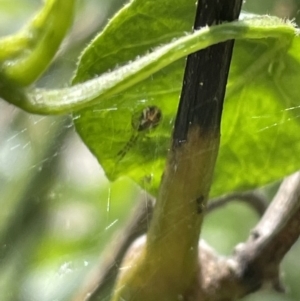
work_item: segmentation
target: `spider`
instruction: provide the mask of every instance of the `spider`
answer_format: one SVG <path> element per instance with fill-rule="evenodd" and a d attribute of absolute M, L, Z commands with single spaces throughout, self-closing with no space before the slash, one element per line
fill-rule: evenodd
<path fill-rule="evenodd" d="M 117 156 L 119 157 L 119 162 L 133 146 L 136 142 L 139 136 L 140 132 L 146 132 L 158 126 L 161 120 L 162 116 L 161 110 L 156 106 L 147 106 L 141 113 L 137 114 L 134 114 L 132 117 L 131 123 L 133 131 L 131 137 L 124 147 L 118 152 Z"/>

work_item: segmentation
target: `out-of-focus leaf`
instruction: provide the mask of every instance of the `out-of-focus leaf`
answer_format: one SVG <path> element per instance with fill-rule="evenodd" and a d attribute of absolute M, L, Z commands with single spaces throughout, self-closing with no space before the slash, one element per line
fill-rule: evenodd
<path fill-rule="evenodd" d="M 72 22 L 76 0 L 66 0 L 62 1 L 56 0 L 47 0 L 44 6 L 28 24 L 16 34 L 9 36 L 0 39 L 0 65 L 1 77 L 6 78 L 10 81 L 19 85 L 24 86 L 31 84 L 43 73 L 52 60 L 59 46 Z"/>

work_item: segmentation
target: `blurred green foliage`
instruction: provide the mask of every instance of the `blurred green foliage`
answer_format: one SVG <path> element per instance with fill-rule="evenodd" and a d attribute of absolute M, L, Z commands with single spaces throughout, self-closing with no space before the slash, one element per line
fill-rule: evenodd
<path fill-rule="evenodd" d="M 0 102 L 0 203 L 2 207 L 0 214 L 0 283 L 1 301 L 70 300 L 84 280 L 89 271 L 98 260 L 101 252 L 114 233 L 123 225 L 133 205 L 139 201 L 145 201 L 146 197 L 133 183 L 126 179 L 121 179 L 113 184 L 109 184 L 95 159 L 90 154 L 75 133 L 70 119 L 66 118 L 33 116 Z M 41 78 L 39 85 L 52 87 L 63 86 L 68 82 L 75 67 L 78 55 L 88 41 L 106 22 L 113 12 L 121 6 L 124 1 L 100 0 L 81 0 L 78 9 L 78 15 L 71 38 L 48 72 Z M 222 254 L 229 254 L 237 243 L 244 240 L 259 218 L 244 204 L 233 203 L 208 215 L 203 230 L 204 238 Z M 0 35 L 9 34 L 20 28 L 23 24 L 42 3 L 36 0 L 0 0 Z M 288 294 L 284 296 L 267 291 L 257 293 L 244 299 L 253 301 L 282 300 L 300 300 L 300 291 L 298 283 L 300 276 L 300 265 L 297 257 L 300 247 L 299 242 L 293 248 L 286 258 L 283 264 L 286 281 L 289 288 Z M 255 13 L 276 13 L 282 16 L 297 17 L 300 1 L 286 0 L 247 0 L 243 8 Z M 270 200 L 273 194 L 268 194 Z"/>

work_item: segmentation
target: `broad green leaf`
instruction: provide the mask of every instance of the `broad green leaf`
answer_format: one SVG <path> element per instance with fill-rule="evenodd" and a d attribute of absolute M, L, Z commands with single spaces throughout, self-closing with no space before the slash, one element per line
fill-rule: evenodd
<path fill-rule="evenodd" d="M 276 179 L 297 168 L 294 160 L 286 169 L 273 164 L 264 176 L 257 178 L 262 162 L 248 159 L 247 147 L 249 136 L 253 139 L 259 130 L 252 123 L 245 129 L 247 142 L 242 139 L 239 131 L 247 118 L 235 110 L 244 94 L 255 95 L 249 83 L 262 76 L 259 84 L 268 81 L 270 77 L 277 81 L 283 76 L 285 64 L 277 63 L 279 57 L 290 58 L 291 54 L 286 54 L 290 42 L 294 37 L 294 30 L 291 24 L 269 17 L 258 18 L 242 22 L 234 22 L 200 30 L 194 34 L 184 36 L 190 25 L 194 11 L 194 4 L 179 0 L 176 9 L 171 1 L 154 5 L 147 1 L 136 0 L 131 2 L 110 22 L 105 30 L 90 45 L 82 55 L 73 87 L 57 90 L 28 89 L 16 86 L 1 74 L 0 90 L 2 95 L 21 108 L 35 113 L 56 114 L 86 108 L 74 114 L 75 124 L 79 133 L 104 168 L 109 179 L 113 180 L 125 174 L 155 194 L 159 184 L 167 152 L 180 91 L 185 60 L 177 60 L 188 54 L 213 44 L 233 38 L 246 40 L 237 43 L 228 89 L 226 111 L 223 128 L 223 141 L 213 194 L 219 194 L 232 190 L 249 188 Z M 143 117 L 145 110 L 152 106 L 158 107 L 163 116 L 158 125 L 154 127 L 145 127 L 141 132 L 137 130 L 136 124 L 145 122 Z M 276 97 L 270 91 L 274 88 L 270 85 L 262 93 L 269 93 L 271 115 L 274 120 L 278 120 Z M 263 135 L 255 139 L 255 144 L 260 146 L 260 153 L 269 153 L 270 141 L 260 141 Z M 260 109 L 261 103 L 257 105 L 253 100 L 245 110 L 247 114 L 252 114 L 252 110 L 258 116 L 254 108 Z M 247 38 L 260 39 L 271 36 L 273 39 L 251 42 Z M 290 49 L 297 48 L 297 37 Z M 245 179 L 238 173 L 244 171 Z M 226 158 L 231 163 L 227 164 L 222 158 Z M 127 63 L 123 68 L 117 66 Z M 164 47 L 157 47 L 168 42 Z M 293 54 L 297 58 L 297 50 Z M 233 128 L 234 121 L 237 126 Z"/>
<path fill-rule="evenodd" d="M 43 73 L 50 63 L 55 55 L 72 22 L 76 0 L 47 0 L 44 6 L 31 21 L 27 24 L 16 34 L 9 36 L 0 39 L 0 67 L 1 77 L 7 79 L 15 84 L 26 86 L 32 83 Z"/>
<path fill-rule="evenodd" d="M 263 44 L 240 41 L 236 43 L 227 89 L 227 94 L 223 114 L 221 146 L 216 169 L 213 193 L 218 194 L 234 190 L 251 188 L 277 180 L 300 169 L 300 165 L 297 155 L 300 150 L 300 141 L 299 137 L 300 129 L 300 102 L 298 97 L 300 90 L 299 82 L 300 78 L 300 39 L 296 36 L 288 50 L 279 48 L 278 42 L 272 41 Z"/>
<path fill-rule="evenodd" d="M 300 148 L 297 136 L 299 130 L 295 110 L 288 110 L 297 105 L 297 81 L 300 77 L 297 52 L 299 41 L 296 37 L 290 49 L 284 40 L 267 39 L 262 41 L 249 41 L 245 40 L 236 42 L 229 80 L 222 125 L 222 142 L 211 195 L 221 194 L 234 190 L 249 189 L 278 179 L 300 168 L 297 157 L 292 155 Z M 143 187 L 155 194 L 159 184 L 170 142 L 170 138 L 178 103 L 185 60 L 180 60 L 133 87 L 104 101 L 98 105 L 80 111 L 74 115 L 76 128 L 81 137 L 98 159 L 111 181 L 121 176 L 129 176 Z M 136 1 L 132 2 L 117 15 L 83 53 L 74 82 L 78 83 L 94 77 L 129 60 L 133 60 L 138 56 L 191 29 L 195 7 L 193 1 L 176 1 L 176 8 L 173 1 L 155 4 L 150 1 Z M 163 118 L 160 125 L 143 133 L 135 131 L 132 126 L 132 119 L 146 108 L 155 105 L 162 111 Z M 283 84 L 290 94 L 282 97 Z M 294 80 L 283 80 L 287 75 L 291 78 L 291 67 Z M 124 150 L 128 151 L 123 157 L 118 154 Z"/>
<path fill-rule="evenodd" d="M 169 143 L 170 135 L 179 95 L 185 61 L 181 59 L 153 75 L 147 80 L 122 93 L 112 97 L 109 102 L 81 111 L 75 117 L 75 123 L 77 131 L 90 149 L 95 154 L 110 180 L 114 180 L 120 176 L 125 175 L 129 176 L 143 186 L 158 187 Z M 169 1 L 160 2 L 146 1 L 133 1 L 122 9 L 85 51 L 80 60 L 74 83 L 85 81 L 128 61 L 134 60 L 161 45 L 181 36 L 186 32 L 190 32 L 195 14 L 195 2 L 191 0 L 178 0 L 175 5 Z M 145 134 L 138 132 L 138 138 L 122 159 L 118 155 L 134 134 L 131 124 L 132 116 L 141 113 L 147 106 L 157 104 L 163 115 L 162 123 L 156 129 Z M 168 76 L 172 73 L 172 78 Z"/>

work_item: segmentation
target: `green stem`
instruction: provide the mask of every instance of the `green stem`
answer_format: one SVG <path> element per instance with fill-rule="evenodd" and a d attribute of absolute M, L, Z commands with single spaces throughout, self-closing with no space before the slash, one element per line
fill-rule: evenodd
<path fill-rule="evenodd" d="M 148 233 L 147 248 L 147 253 L 152 259 L 159 258 L 163 254 L 163 271 L 167 271 L 184 286 L 192 281 L 188 276 L 193 277 L 198 266 L 197 264 L 198 244 L 204 209 L 211 185 L 213 172 L 219 147 L 219 135 L 211 132 L 202 131 L 197 127 L 190 129 L 186 143 L 179 148 L 176 148 L 166 164 L 166 169 L 162 180 L 160 192 L 158 196 L 151 227 Z M 182 278 L 184 271 L 186 278 Z M 187 275 L 187 271 L 190 271 L 190 275 Z M 182 263 L 177 262 L 182 259 Z"/>
<path fill-rule="evenodd" d="M 113 95 L 123 91 L 147 78 L 154 73 L 169 65 L 175 61 L 197 51 L 218 43 L 233 39 L 255 39 L 272 38 L 281 39 L 282 47 L 286 47 L 295 36 L 296 31 L 292 23 L 285 22 L 275 17 L 264 16 L 266 17 L 259 17 L 203 28 L 190 35 L 180 38 L 174 42 L 159 48 L 153 52 L 141 58 L 110 73 L 106 73 L 96 78 L 81 84 L 66 88 L 57 90 L 51 90 L 37 89 L 25 90 L 19 89 L 17 92 L 15 87 L 2 85 L 0 88 L 0 95 L 12 103 L 29 112 L 40 114 L 63 114 L 74 111 L 79 110 L 97 103 L 106 99 Z"/>

